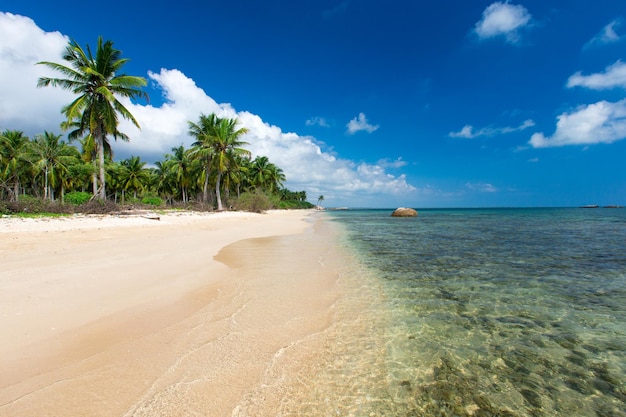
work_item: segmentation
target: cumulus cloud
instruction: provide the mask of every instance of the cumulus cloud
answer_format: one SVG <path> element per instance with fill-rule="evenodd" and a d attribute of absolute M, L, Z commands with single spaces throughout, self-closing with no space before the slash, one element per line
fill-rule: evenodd
<path fill-rule="evenodd" d="M 620 27 L 622 23 L 622 19 L 616 19 L 608 24 L 596 35 L 585 44 L 583 48 L 588 48 L 592 47 L 596 45 L 602 45 L 609 44 L 617 42 L 622 41 L 626 36 L 620 35 L 615 30 Z"/>
<path fill-rule="evenodd" d="M 520 131 L 524 130 L 535 125 L 534 120 L 528 119 L 523 122 L 523 123 L 516 127 L 510 127 L 492 128 L 488 127 L 482 128 L 478 130 L 474 130 L 474 127 L 471 125 L 465 125 L 460 131 L 456 132 L 450 132 L 449 135 L 450 137 L 459 138 L 465 138 L 472 139 L 477 137 L 484 136 L 488 137 Z"/>
<path fill-rule="evenodd" d="M 611 143 L 626 138 L 626 99 L 616 102 L 602 101 L 578 108 L 570 113 L 564 113 L 558 116 L 556 131 L 552 136 L 547 137 L 542 133 L 534 133 L 528 143 L 535 148 L 556 147 L 570 145 L 588 145 L 602 143 Z"/>
<path fill-rule="evenodd" d="M 306 121 L 306 126 L 311 126 L 330 127 L 330 125 L 325 118 L 316 116 L 311 118 Z"/>
<path fill-rule="evenodd" d="M 587 75 L 583 75 L 580 71 L 570 76 L 567 83 L 567 87 L 574 87 L 579 86 L 597 90 L 616 88 L 617 87 L 626 89 L 626 64 L 619 60 L 606 68 L 604 72 Z"/>
<path fill-rule="evenodd" d="M 495 2 L 487 7 L 483 12 L 482 19 L 475 24 L 474 31 L 481 40 L 496 37 L 503 36 L 510 43 L 518 43 L 520 39 L 520 30 L 529 25 L 531 21 L 532 17 L 526 8 L 521 5 L 514 5 L 507 2 Z"/>
<path fill-rule="evenodd" d="M 376 131 L 379 127 L 379 125 L 373 125 L 369 123 L 364 113 L 359 113 L 359 115 L 351 120 L 347 125 L 347 133 L 351 135 L 356 133 L 360 131 L 365 131 L 369 133 Z"/>
<path fill-rule="evenodd" d="M 308 191 L 309 195 L 325 194 L 327 200 L 353 204 L 380 203 L 381 196 L 387 200 L 406 198 L 408 194 L 420 191 L 408 183 L 405 175 L 391 175 L 385 171 L 386 166 L 376 163 L 357 162 L 343 158 L 322 148 L 321 143 L 312 137 L 284 131 L 278 126 L 268 124 L 257 115 L 247 111 L 238 111 L 227 103 L 218 103 L 181 71 L 174 69 L 162 69 L 158 72 L 149 72 L 148 76 L 155 91 L 163 95 L 163 104 L 156 106 L 124 100 L 125 104 L 141 125 L 141 131 L 125 119 L 120 121 L 120 130 L 130 136 L 130 141 L 111 143 L 117 159 L 136 155 L 149 162 L 159 160 L 174 147 L 182 145 L 189 147 L 194 140 L 188 135 L 188 121 L 197 121 L 201 113 L 215 113 L 220 117 L 237 118 L 249 131 L 244 138 L 253 156 L 265 155 L 285 172 L 289 189 Z M 31 19 L 0 12 L 0 79 L 12 81 L 0 83 L 0 129 L 20 129 L 30 135 L 46 130 L 57 131 L 59 124 L 63 119 L 59 109 L 73 99 L 73 95 L 59 88 L 36 89 L 37 79 L 43 75 L 58 75 L 44 72 L 46 67 L 33 65 L 40 60 L 58 62 L 69 39 L 59 33 L 45 33 Z M 369 125 L 364 116 L 356 124 L 365 130 L 378 128 Z"/>
<path fill-rule="evenodd" d="M 409 164 L 401 158 L 403 157 L 398 157 L 397 159 L 393 160 L 387 159 L 389 158 L 382 159 L 377 162 L 377 165 L 383 168 L 389 168 L 396 169 L 401 168 Z"/>
<path fill-rule="evenodd" d="M 34 64 L 40 61 L 58 61 L 69 39 L 58 32 L 43 32 L 31 18 L 0 12 L 0 81 L 0 129 L 22 130 L 27 134 L 41 133 L 45 129 L 56 132 L 62 119 L 60 109 L 72 100 L 72 94 L 64 90 L 40 89 L 36 88 L 38 77 L 50 75 L 49 70 L 44 66 Z"/>
<path fill-rule="evenodd" d="M 496 187 L 489 183 L 467 183 L 466 182 L 465 187 L 470 190 L 475 191 L 486 193 L 494 193 L 498 191 Z"/>

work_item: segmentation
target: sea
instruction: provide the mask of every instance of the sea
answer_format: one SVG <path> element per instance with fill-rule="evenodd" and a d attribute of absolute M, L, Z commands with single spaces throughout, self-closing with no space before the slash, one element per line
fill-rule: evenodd
<path fill-rule="evenodd" d="M 327 372 L 341 373 L 331 377 L 342 382 L 311 404 L 319 410 L 326 404 L 327 415 L 380 416 L 626 416 L 626 208 L 492 208 L 488 209 L 424 209 L 414 218 L 392 218 L 390 209 L 325 211 L 324 216 L 342 229 L 343 242 L 364 268 L 351 274 L 367 276 L 369 292 L 375 286 L 380 297 L 370 318 L 370 341 L 357 340 L 332 349 L 345 351 L 344 363 L 329 364 Z"/>

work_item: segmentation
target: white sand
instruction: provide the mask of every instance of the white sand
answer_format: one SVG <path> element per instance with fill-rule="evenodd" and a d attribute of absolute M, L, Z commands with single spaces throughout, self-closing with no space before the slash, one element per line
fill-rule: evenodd
<path fill-rule="evenodd" d="M 286 383 L 313 359 L 324 340 L 317 336 L 330 326 L 337 294 L 337 275 L 341 262 L 328 238 L 313 231 L 315 216 L 306 211 L 277 211 L 264 214 L 234 213 L 204 214 L 159 214 L 160 220 L 141 217 L 88 216 L 47 220 L 0 218 L 0 416 L 220 416 L 243 415 L 242 399 L 260 410 L 279 410 Z M 253 392 L 271 392 L 267 398 L 255 398 Z"/>

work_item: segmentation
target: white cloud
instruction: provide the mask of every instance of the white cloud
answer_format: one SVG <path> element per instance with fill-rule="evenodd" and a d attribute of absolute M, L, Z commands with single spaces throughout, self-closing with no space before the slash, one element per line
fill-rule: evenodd
<path fill-rule="evenodd" d="M 597 90 L 608 89 L 619 87 L 626 89 L 626 64 L 619 60 L 606 68 L 604 72 L 588 75 L 583 75 L 580 71 L 570 76 L 567 83 L 567 87 L 574 87 L 579 86 Z"/>
<path fill-rule="evenodd" d="M 473 191 L 475 191 L 487 193 L 494 193 L 499 191 L 496 187 L 489 183 L 467 183 L 466 182 L 465 187 Z"/>
<path fill-rule="evenodd" d="M 516 127 L 510 127 L 492 128 L 488 127 L 479 129 L 478 131 L 474 131 L 474 127 L 470 125 L 465 125 L 460 131 L 456 132 L 450 132 L 449 135 L 450 137 L 461 138 L 466 138 L 470 139 L 482 136 L 486 136 L 488 137 L 520 131 L 524 130 L 535 125 L 534 121 L 530 119 L 526 120 L 520 125 Z"/>
<path fill-rule="evenodd" d="M 330 127 L 330 125 L 325 118 L 316 116 L 311 118 L 306 121 L 306 126 L 315 126 L 326 127 Z"/>
<path fill-rule="evenodd" d="M 14 14 L 0 12 L 0 81 L 0 129 L 22 130 L 27 134 L 41 133 L 44 129 L 55 132 L 59 131 L 59 124 L 63 118 L 59 109 L 72 100 L 72 94 L 64 90 L 38 89 L 36 85 L 39 77 L 51 74 L 44 65 L 34 65 L 40 61 L 58 60 L 68 42 L 68 38 L 57 32 L 45 32 L 38 27 L 32 19 Z"/>
<path fill-rule="evenodd" d="M 474 31 L 480 39 L 486 39 L 500 36 L 504 36 L 508 42 L 515 44 L 519 42 L 520 38 L 519 31 L 530 23 L 532 17 L 526 8 L 521 5 L 514 5 L 507 2 L 495 2 L 486 8 L 483 12 L 482 19 L 476 23 Z"/>
<path fill-rule="evenodd" d="M 615 30 L 621 26 L 622 20 L 617 18 L 608 24 L 595 36 L 584 45 L 584 48 L 588 48 L 597 45 L 601 45 L 613 43 L 623 40 L 625 36 L 620 36 Z"/>
<path fill-rule="evenodd" d="M 408 183 L 404 175 L 395 176 L 386 172 L 384 165 L 353 162 L 324 150 L 315 138 L 282 131 L 280 127 L 266 123 L 259 116 L 247 111 L 236 111 L 229 103 L 218 103 L 181 71 L 174 69 L 162 69 L 158 72 L 148 72 L 152 88 L 163 94 L 164 103 L 157 107 L 147 104 L 123 101 L 141 125 L 141 131 L 125 120 L 121 120 L 119 129 L 130 137 L 130 142 L 114 142 L 112 146 L 117 159 L 136 155 L 148 162 L 159 160 L 174 147 L 182 145 L 189 147 L 194 140 L 188 135 L 188 121 L 197 121 L 201 113 L 208 114 L 213 112 L 222 117 L 237 118 L 250 132 L 244 137 L 253 156 L 264 155 L 283 170 L 287 178 L 286 186 L 294 190 L 305 190 L 310 196 L 325 194 L 329 203 L 333 201 L 343 205 L 364 204 L 378 205 L 382 202 L 409 198 L 420 191 Z M 68 38 L 58 33 L 45 33 L 31 19 L 0 12 L 0 79 L 12 81 L 0 83 L 0 128 L 23 130 L 26 134 L 31 135 L 47 130 L 59 132 L 59 124 L 63 119 L 59 109 L 74 98 L 71 94 L 59 88 L 36 88 L 37 80 L 47 68 L 33 64 L 41 60 L 59 62 Z M 368 125 L 364 115 L 359 126 L 365 130 L 378 128 Z"/>
<path fill-rule="evenodd" d="M 382 159 L 377 162 L 377 165 L 383 168 L 389 168 L 396 169 L 401 168 L 409 164 L 401 158 L 403 157 L 398 157 L 396 160 Z"/>
<path fill-rule="evenodd" d="M 359 115 L 351 120 L 347 125 L 347 133 L 351 135 L 357 132 L 361 131 L 365 131 L 369 133 L 376 131 L 380 127 L 377 125 L 373 125 L 369 123 L 364 113 L 359 113 Z"/>
<path fill-rule="evenodd" d="M 581 107 L 570 113 L 564 113 L 558 116 L 556 132 L 551 137 L 547 137 L 542 133 L 534 133 L 528 143 L 535 148 L 554 147 L 569 145 L 588 145 L 602 143 L 611 143 L 626 138 L 626 99 L 616 102 L 602 101 Z"/>

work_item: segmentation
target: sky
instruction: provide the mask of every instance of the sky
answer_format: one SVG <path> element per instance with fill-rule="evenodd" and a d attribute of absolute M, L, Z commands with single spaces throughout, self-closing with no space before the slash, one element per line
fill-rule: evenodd
<path fill-rule="evenodd" d="M 116 161 L 135 155 L 152 165 L 181 144 L 189 148 L 188 121 L 197 122 L 202 113 L 234 118 L 250 131 L 244 138 L 253 156 L 265 155 L 285 172 L 287 189 L 306 192 L 312 203 L 322 194 L 327 207 L 508 207 L 604 205 L 626 205 L 626 4 L 623 0 L 531 0 L 509 1 L 453 0 L 333 0 L 127 1 L 87 2 L 62 8 L 50 1 L 1 0 L 0 5 L 0 129 L 21 130 L 31 137 L 46 131 L 61 134 L 61 108 L 73 99 L 72 93 L 56 88 L 36 88 L 39 76 L 58 76 L 37 61 L 62 62 L 62 52 L 70 39 L 95 48 L 99 36 L 112 41 L 128 61 L 123 72 L 147 78 L 150 101 L 126 102 L 142 130 L 123 120 L 119 127 L 131 140 L 112 143 Z"/>

